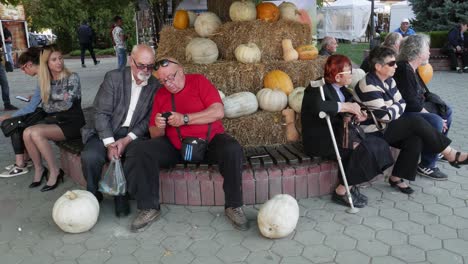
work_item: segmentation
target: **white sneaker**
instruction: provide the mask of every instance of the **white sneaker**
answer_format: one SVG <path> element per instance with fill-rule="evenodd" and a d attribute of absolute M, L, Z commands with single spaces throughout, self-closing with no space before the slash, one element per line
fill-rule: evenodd
<path fill-rule="evenodd" d="M 33 166 L 32 160 L 29 160 L 25 162 L 27 168 L 29 168 Z M 9 171 L 15 166 L 17 165 L 15 164 L 11 164 L 5 167 L 5 169 Z"/>
<path fill-rule="evenodd" d="M 21 168 L 21 167 L 14 166 L 11 170 L 0 173 L 0 177 L 2 178 L 6 178 L 13 177 L 28 173 L 30 171 L 26 168 L 28 167 Z"/>

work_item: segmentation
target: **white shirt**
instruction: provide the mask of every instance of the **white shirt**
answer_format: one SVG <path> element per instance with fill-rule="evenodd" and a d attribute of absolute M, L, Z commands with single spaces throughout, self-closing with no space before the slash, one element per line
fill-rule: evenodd
<path fill-rule="evenodd" d="M 113 39 L 115 44 L 116 49 L 117 48 L 126 48 L 126 46 L 125 41 L 122 40 L 122 36 L 124 35 L 123 29 L 121 27 L 117 26 L 112 30 Z"/>
<path fill-rule="evenodd" d="M 132 78 L 131 95 L 129 107 L 126 117 L 125 121 L 123 122 L 122 127 L 129 127 L 137 104 L 141 93 L 142 88 L 147 85 L 147 82 L 142 82 L 142 83 L 138 85 L 133 75 L 133 73 L 131 73 Z M 103 138 L 104 147 L 111 143 L 116 142 L 115 141 L 114 137 Z M 131 132 L 127 135 L 133 139 L 131 140 L 134 140 L 138 137 L 132 132 Z"/>

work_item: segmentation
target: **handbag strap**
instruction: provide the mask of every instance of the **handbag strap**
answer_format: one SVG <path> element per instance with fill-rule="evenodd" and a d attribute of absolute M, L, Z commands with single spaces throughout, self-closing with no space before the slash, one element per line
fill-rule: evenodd
<path fill-rule="evenodd" d="M 175 98 L 174 94 L 171 94 L 171 98 L 172 110 L 174 112 L 176 112 L 175 99 Z M 209 123 L 208 128 L 206 139 L 207 143 L 208 142 L 210 137 L 211 131 L 211 127 L 212 123 Z M 176 130 L 178 134 L 178 136 L 181 142 L 182 142 L 183 138 L 182 139 L 181 133 L 179 127 L 176 127 Z"/>

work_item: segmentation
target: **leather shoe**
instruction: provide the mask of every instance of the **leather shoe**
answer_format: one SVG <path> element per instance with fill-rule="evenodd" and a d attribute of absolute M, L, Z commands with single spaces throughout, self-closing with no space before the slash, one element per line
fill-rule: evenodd
<path fill-rule="evenodd" d="M 114 199 L 115 211 L 115 215 L 118 217 L 124 217 L 128 216 L 130 212 L 130 208 L 128 198 L 128 196 L 124 195 L 126 196 L 115 196 Z"/>
<path fill-rule="evenodd" d="M 350 204 L 348 200 L 347 194 L 340 195 L 335 192 L 334 192 L 332 196 L 332 201 L 333 201 L 338 204 L 340 204 L 346 206 L 350 206 Z M 364 201 L 357 196 L 356 196 L 351 193 L 351 199 L 352 197 L 354 207 L 359 208 L 363 208 L 368 204 L 366 203 L 368 202 Z"/>

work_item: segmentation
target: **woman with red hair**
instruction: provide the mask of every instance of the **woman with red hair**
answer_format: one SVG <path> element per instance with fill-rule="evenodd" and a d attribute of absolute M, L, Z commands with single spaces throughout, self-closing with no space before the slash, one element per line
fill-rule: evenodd
<path fill-rule="evenodd" d="M 367 114 L 361 111 L 361 106 L 352 101 L 352 95 L 346 87 L 352 80 L 352 70 L 351 61 L 344 55 L 332 55 L 327 60 L 324 71 L 325 84 L 323 90 L 326 100 L 322 99 L 319 88 L 309 85 L 305 91 L 302 106 L 301 116 L 303 141 L 305 152 L 309 155 L 332 159 L 336 158 L 329 129 L 325 120 L 319 117 L 319 112 L 324 112 L 329 115 L 342 159 L 343 165 L 353 201 L 355 207 L 361 208 L 367 205 L 367 197 L 360 193 L 356 185 L 370 180 L 394 163 L 387 143 L 381 138 L 360 133 L 356 133 L 355 141 L 345 136 L 352 133 L 346 133 L 346 129 L 357 131 L 360 122 L 367 119 Z M 340 182 L 332 196 L 332 201 L 345 205 L 350 205 L 346 195 L 346 190 L 340 176 Z M 346 139 L 350 139 L 348 143 Z"/>

